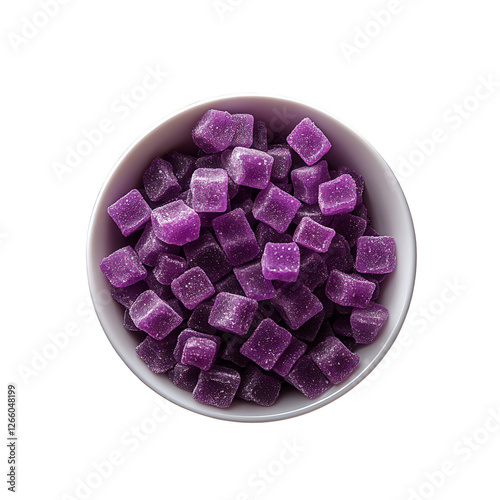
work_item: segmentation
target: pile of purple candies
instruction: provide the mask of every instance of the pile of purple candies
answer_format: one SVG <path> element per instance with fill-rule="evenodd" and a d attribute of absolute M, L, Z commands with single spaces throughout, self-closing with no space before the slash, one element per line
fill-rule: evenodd
<path fill-rule="evenodd" d="M 264 406 L 275 404 L 283 384 L 290 384 L 308 398 L 316 398 L 332 386 L 348 379 L 359 363 L 356 346 L 373 342 L 388 318 L 388 309 L 376 303 L 381 283 L 397 264 L 394 238 L 380 235 L 373 229 L 363 200 L 364 178 L 345 166 L 332 167 L 322 157 L 332 148 L 329 140 L 309 118 L 304 118 L 287 137 L 270 134 L 264 122 L 254 120 L 254 116 L 209 109 L 194 127 L 192 138 L 199 151 L 196 156 L 175 152 L 154 159 L 144 173 L 142 187 L 130 191 L 108 208 L 108 212 L 129 243 L 102 260 L 100 268 L 112 286 L 110 295 L 124 307 L 124 327 L 144 336 L 136 352 L 154 374 L 166 373 L 175 386 L 192 392 L 194 400 L 221 408 L 229 407 L 235 397 Z"/>

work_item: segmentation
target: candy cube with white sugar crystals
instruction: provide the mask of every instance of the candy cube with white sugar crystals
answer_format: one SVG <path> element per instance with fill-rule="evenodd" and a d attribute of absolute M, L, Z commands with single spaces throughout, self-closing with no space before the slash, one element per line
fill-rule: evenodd
<path fill-rule="evenodd" d="M 203 338 L 191 337 L 186 342 L 184 346 L 181 358 L 181 363 L 186 365 L 195 366 L 205 371 L 212 368 L 215 361 L 218 348 L 216 342 L 210 339 Z"/>
<path fill-rule="evenodd" d="M 201 225 L 200 218 L 198 214 L 181 200 L 177 200 L 155 209 L 152 213 L 152 223 L 155 234 L 159 239 L 169 244 L 181 246 L 195 240 L 199 237 Z"/>
<path fill-rule="evenodd" d="M 301 341 L 294 337 L 293 336 L 289 345 L 275 363 L 273 367 L 273 371 L 280 375 L 284 377 L 289 374 L 290 371 L 299 358 L 303 356 L 307 349 L 307 344 Z"/>
<path fill-rule="evenodd" d="M 211 340 L 216 344 L 217 350 L 220 348 L 221 343 L 221 339 L 218 335 L 214 335 L 201 332 L 186 328 L 178 335 L 176 345 L 173 354 L 174 358 L 178 363 L 181 362 L 182 357 L 185 346 L 188 340 L 192 338 L 197 338 Z"/>
<path fill-rule="evenodd" d="M 153 271 L 154 275 L 160 284 L 165 285 L 171 285 L 172 281 L 186 271 L 188 267 L 186 260 L 179 256 L 165 253 L 160 255 L 158 258 L 157 263 Z"/>
<path fill-rule="evenodd" d="M 334 216 L 328 216 L 323 214 L 320 209 L 319 205 L 317 203 L 310 205 L 302 203 L 297 212 L 293 220 L 294 224 L 299 224 L 304 217 L 308 217 L 321 225 L 328 226 L 332 220 Z"/>
<path fill-rule="evenodd" d="M 280 147 L 273 147 L 266 152 L 273 157 L 274 161 L 272 166 L 271 175 L 271 181 L 278 183 L 283 183 L 288 181 L 289 174 L 292 164 L 292 160 L 291 153 L 288 147 L 284 146 Z"/>
<path fill-rule="evenodd" d="M 375 284 L 365 279 L 358 275 L 352 274 L 347 274 L 337 270 L 333 269 L 330 274 L 325 289 L 327 297 L 333 302 L 342 306 L 350 306 L 360 308 L 366 308 L 369 303 L 376 288 Z"/>
<path fill-rule="evenodd" d="M 352 334 L 357 343 L 362 344 L 368 344 L 372 343 L 388 319 L 389 313 L 387 309 L 382 305 L 371 302 L 366 308 L 362 309 L 357 308 L 353 309 L 350 318 L 350 322 L 352 329 Z"/>
<path fill-rule="evenodd" d="M 245 297 L 224 292 L 217 295 L 209 317 L 209 324 L 219 330 L 240 335 L 244 335 L 248 332 L 255 314 L 257 312 L 258 304 L 256 300 Z"/>
<path fill-rule="evenodd" d="M 331 385 L 329 381 L 314 362 L 309 355 L 303 355 L 296 363 L 291 371 L 285 378 L 285 380 L 295 387 L 304 395 L 308 398 L 313 399 L 319 396 L 331 387 Z"/>
<path fill-rule="evenodd" d="M 357 251 L 356 255 L 355 268 L 358 272 L 365 273 L 384 274 L 392 272 L 396 266 L 396 250 L 394 237 L 386 236 L 374 237 L 366 236 L 358 237 L 357 244 Z"/>
<path fill-rule="evenodd" d="M 330 181 L 325 182 L 321 184 L 318 189 L 318 200 L 319 206 L 323 214 L 328 215 L 335 215 L 349 212 L 354 209 L 357 199 L 357 195 L 356 184 L 354 180 L 351 176 L 345 174 Z"/>
<path fill-rule="evenodd" d="M 254 128 L 254 119 L 253 115 L 247 114 L 234 114 L 232 115 L 235 132 L 229 147 L 251 147 L 254 140 L 253 136 Z"/>
<path fill-rule="evenodd" d="M 161 158 L 156 157 L 143 175 L 143 182 L 146 193 L 149 199 L 154 202 L 167 202 L 173 200 L 176 196 L 182 192 L 182 188 L 178 182 L 177 178 L 174 174 L 172 165 L 167 161 Z"/>
<path fill-rule="evenodd" d="M 268 280 L 277 280 L 289 282 L 295 282 L 298 277 L 300 269 L 300 253 L 298 245 L 293 242 L 291 243 L 267 243 L 262 256 L 262 269 L 264 277 Z"/>
<path fill-rule="evenodd" d="M 177 363 L 168 373 L 169 378 L 175 386 L 181 389 L 192 392 L 198 380 L 200 369 L 194 366 L 190 366 Z"/>
<path fill-rule="evenodd" d="M 273 161 L 273 157 L 262 151 L 241 147 L 235 147 L 231 153 L 227 160 L 226 168 L 229 175 L 237 184 L 254 188 L 262 189 L 266 187 L 270 180 Z"/>
<path fill-rule="evenodd" d="M 331 148 L 331 144 L 324 134 L 314 123 L 310 118 L 304 118 L 292 131 L 288 136 L 287 141 L 292 148 L 304 161 L 308 165 L 312 165 L 320 160 Z"/>
<path fill-rule="evenodd" d="M 151 222 L 148 222 L 135 246 L 135 250 L 143 264 L 153 267 L 156 266 L 158 258 L 162 253 L 177 254 L 179 253 L 179 246 L 169 245 L 157 238 L 153 230 Z"/>
<path fill-rule="evenodd" d="M 173 355 L 173 351 L 177 340 L 172 336 L 168 336 L 160 340 L 155 340 L 152 336 L 147 336 L 136 348 L 136 353 L 139 356 L 152 372 L 158 374 L 166 372 L 175 366 L 176 362 Z"/>
<path fill-rule="evenodd" d="M 107 212 L 116 224 L 124 236 L 128 236 L 134 232 L 147 224 L 151 217 L 151 209 L 140 193 L 137 189 L 133 189 L 113 204 L 107 208 Z"/>
<path fill-rule="evenodd" d="M 334 217 L 330 225 L 337 233 L 342 235 L 348 242 L 351 248 L 355 245 L 357 241 L 365 232 L 367 225 L 366 219 L 347 213 L 345 214 L 339 214 Z"/>
<path fill-rule="evenodd" d="M 263 274 L 262 265 L 260 261 L 254 261 L 234 268 L 233 272 L 245 293 L 247 297 L 260 301 L 270 299 L 276 296 L 276 292 L 272 283 L 270 280 L 265 278 Z"/>
<path fill-rule="evenodd" d="M 241 378 L 239 373 L 233 369 L 220 366 L 214 366 L 211 370 L 205 371 L 201 371 L 196 385 L 193 391 L 193 398 L 200 403 L 211 405 L 220 408 L 227 408 L 231 405 L 240 384 Z"/>
<path fill-rule="evenodd" d="M 171 284 L 172 293 L 178 298 L 187 309 L 192 310 L 200 303 L 214 295 L 215 290 L 210 280 L 204 271 L 199 267 L 195 267 L 186 271 L 178 277 L 173 280 Z"/>
<path fill-rule="evenodd" d="M 112 286 L 110 291 L 111 297 L 125 307 L 130 308 L 133 303 L 139 295 L 148 289 L 147 284 L 143 281 L 138 281 L 138 282 L 126 287 L 118 287 Z"/>
<path fill-rule="evenodd" d="M 191 179 L 190 186 L 193 198 L 193 209 L 198 212 L 225 212 L 227 208 L 228 190 L 228 174 L 223 168 L 199 168 L 194 171 Z"/>
<path fill-rule="evenodd" d="M 336 178 L 342 175 L 347 174 L 352 177 L 356 184 L 357 197 L 356 204 L 357 205 L 361 204 L 363 200 L 364 180 L 363 176 L 349 168 L 344 166 L 340 166 L 330 171 L 332 178 Z"/>
<path fill-rule="evenodd" d="M 323 160 L 316 164 L 311 166 L 302 167 L 292 170 L 291 174 L 291 178 L 294 190 L 294 196 L 300 200 L 310 205 L 314 204 L 318 202 L 318 196 L 319 186 L 324 183 L 330 181 L 330 175 L 327 162 Z"/>
<path fill-rule="evenodd" d="M 235 128 L 233 118 L 228 112 L 211 109 L 206 112 L 196 124 L 192 132 L 192 137 L 195 144 L 207 154 L 216 153 L 227 149 L 230 145 L 235 133 Z"/>
<path fill-rule="evenodd" d="M 250 364 L 243 372 L 241 378 L 241 383 L 236 396 L 244 400 L 252 402 L 258 405 L 267 407 L 273 405 L 276 401 L 279 395 L 281 386 L 281 382 L 272 376 L 263 373 L 258 368 Z"/>
<path fill-rule="evenodd" d="M 136 283 L 144 279 L 147 275 L 147 271 L 140 261 L 138 255 L 132 247 L 127 246 L 114 252 L 107 257 L 103 258 L 100 264 L 101 271 L 114 287 L 127 287 Z"/>
<path fill-rule="evenodd" d="M 183 190 L 189 189 L 190 179 L 195 168 L 195 164 L 196 158 L 192 156 L 185 154 L 177 152 L 173 152 L 165 157 L 168 162 L 172 165 L 174 175 L 177 179 L 179 184 Z"/>
<path fill-rule="evenodd" d="M 335 234 L 335 230 L 317 223 L 308 217 L 304 217 L 297 226 L 294 233 L 293 238 L 295 242 L 303 247 L 313 250 L 319 253 L 323 253 L 327 252 Z"/>

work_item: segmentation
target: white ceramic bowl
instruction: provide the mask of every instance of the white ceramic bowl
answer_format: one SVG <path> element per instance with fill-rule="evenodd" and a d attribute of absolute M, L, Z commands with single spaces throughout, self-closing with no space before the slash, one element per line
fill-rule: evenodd
<path fill-rule="evenodd" d="M 351 129 L 330 115 L 300 102 L 267 96 L 232 96 L 194 104 L 170 116 L 159 125 L 141 137 L 125 152 L 111 171 L 98 196 L 90 222 L 87 253 L 88 276 L 92 300 L 104 331 L 116 351 L 130 369 L 149 387 L 170 401 L 189 410 L 212 417 L 234 421 L 257 422 L 278 420 L 300 415 L 328 404 L 349 391 L 372 371 L 388 351 L 398 335 L 408 310 L 413 290 L 416 267 L 416 243 L 412 219 L 405 197 L 391 169 L 371 145 Z M 349 380 L 332 388 L 315 400 L 309 400 L 293 389 L 285 390 L 273 407 L 262 407 L 236 399 L 229 409 L 220 409 L 195 402 L 190 393 L 174 386 L 165 375 L 154 375 L 134 352 L 139 338 L 123 328 L 123 307 L 110 299 L 108 282 L 99 269 L 100 260 L 125 244 L 120 232 L 106 212 L 107 207 L 131 189 L 140 185 L 143 171 L 154 157 L 170 151 L 192 151 L 191 130 L 203 113 L 212 108 L 238 113 L 250 113 L 269 124 L 272 129 L 288 133 L 303 117 L 310 117 L 332 142 L 333 147 L 326 157 L 330 165 L 346 165 L 364 176 L 366 184 L 364 196 L 375 229 L 381 234 L 393 236 L 396 240 L 398 262 L 396 271 L 384 281 L 378 302 L 387 307 L 390 313 L 389 319 L 373 344 L 361 347 L 356 351 L 362 360 Z"/>

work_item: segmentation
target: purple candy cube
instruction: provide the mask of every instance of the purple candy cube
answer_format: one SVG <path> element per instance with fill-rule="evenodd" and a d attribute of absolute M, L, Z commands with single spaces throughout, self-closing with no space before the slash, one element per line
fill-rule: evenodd
<path fill-rule="evenodd" d="M 261 406 L 268 407 L 273 405 L 279 396 L 281 385 L 280 381 L 273 377 L 263 373 L 256 367 L 250 364 L 243 372 L 241 379 L 241 383 L 236 396 L 246 401 L 249 401 Z"/>
<path fill-rule="evenodd" d="M 183 190 L 187 190 L 189 187 L 191 177 L 193 172 L 195 168 L 195 164 L 196 158 L 192 156 L 177 152 L 173 152 L 168 155 L 165 158 L 172 166 L 174 174 L 179 184 Z"/>
<path fill-rule="evenodd" d="M 300 269 L 300 253 L 298 245 L 293 243 L 267 243 L 262 256 L 262 270 L 264 277 L 268 280 L 277 280 L 289 282 L 295 282 L 298 277 Z"/>
<path fill-rule="evenodd" d="M 191 329 L 210 334 L 216 334 L 216 329 L 210 325 L 209 326 L 208 320 L 213 304 L 209 302 L 203 302 L 196 306 L 188 319 L 187 326 Z"/>
<path fill-rule="evenodd" d="M 183 349 L 181 359 L 181 363 L 186 365 L 195 366 L 205 371 L 210 369 L 213 367 L 218 348 L 216 343 L 212 340 L 204 338 L 190 337 L 186 342 Z"/>
<path fill-rule="evenodd" d="M 193 198 L 193 209 L 199 212 L 225 212 L 227 208 L 228 192 L 228 174 L 223 168 L 198 168 L 193 174 L 191 178 L 190 187 Z"/>
<path fill-rule="evenodd" d="M 329 389 L 331 385 L 329 381 L 314 362 L 309 355 L 303 355 L 296 363 L 291 371 L 284 379 L 296 388 L 309 399 L 313 399 L 319 396 Z"/>
<path fill-rule="evenodd" d="M 173 354 L 174 358 L 178 363 L 181 362 L 182 356 L 184 349 L 185 345 L 190 338 L 201 338 L 213 341 L 216 345 L 218 351 L 220 347 L 221 343 L 221 338 L 218 336 L 196 331 L 188 328 L 183 330 L 178 336 L 176 345 Z"/>
<path fill-rule="evenodd" d="M 154 233 L 151 222 L 149 222 L 144 229 L 135 247 L 135 249 L 142 263 L 152 267 L 156 266 L 158 257 L 163 253 L 175 254 L 179 254 L 179 247 L 173 245 L 169 245 L 158 239 Z"/>
<path fill-rule="evenodd" d="M 350 322 L 352 329 L 352 334 L 356 342 L 360 344 L 369 344 L 373 342 L 388 318 L 389 314 L 388 310 L 383 306 L 372 302 L 364 309 L 355 308 L 350 317 Z"/>
<path fill-rule="evenodd" d="M 273 371 L 280 375 L 284 377 L 288 375 L 290 371 L 299 358 L 303 356 L 307 349 L 307 344 L 301 341 L 294 337 L 293 336 L 289 345 L 278 359 L 273 367 Z"/>
<path fill-rule="evenodd" d="M 161 340 L 156 340 L 148 335 L 136 348 L 136 353 L 144 362 L 152 372 L 157 374 L 164 373 L 173 368 L 176 363 L 173 356 L 173 352 L 176 342 L 175 337 L 171 336 L 165 338 Z"/>
<path fill-rule="evenodd" d="M 147 272 L 145 268 L 140 261 L 138 255 L 132 247 L 127 246 L 114 252 L 107 257 L 103 258 L 100 264 L 101 271 L 114 287 L 127 287 L 146 278 Z"/>
<path fill-rule="evenodd" d="M 173 293 L 182 303 L 186 308 L 192 310 L 199 304 L 210 297 L 215 294 L 215 290 L 210 280 L 204 271 L 199 267 L 195 267 L 186 271 L 181 275 L 172 281 L 171 288 Z"/>
<path fill-rule="evenodd" d="M 330 227 L 334 229 L 337 233 L 343 235 L 351 247 L 355 245 L 359 237 L 363 235 L 367 225 L 367 221 L 362 218 L 351 214 L 339 214 L 334 217 Z"/>
<path fill-rule="evenodd" d="M 147 195 L 150 200 L 154 202 L 167 202 L 172 200 L 183 191 L 177 179 L 177 178 L 174 174 L 172 165 L 167 161 L 161 158 L 156 157 L 143 175 L 143 184 Z"/>
<path fill-rule="evenodd" d="M 332 229 L 319 224 L 308 217 L 304 217 L 300 222 L 296 228 L 292 240 L 303 247 L 313 250 L 319 253 L 326 253 L 335 235 L 335 230 Z"/>
<path fill-rule="evenodd" d="M 296 283 L 289 283 L 284 285 L 278 290 L 277 295 L 271 302 L 276 308 L 288 326 L 293 330 L 297 329 L 323 309 L 323 305 L 320 301 L 305 285 Z"/>
<path fill-rule="evenodd" d="M 266 188 L 259 192 L 254 201 L 253 214 L 256 219 L 267 224 L 273 228 L 279 233 L 285 232 L 293 219 L 300 205 L 300 201 L 291 195 L 280 189 L 270 182 Z"/>
<path fill-rule="evenodd" d="M 361 308 L 366 308 L 370 301 L 375 289 L 375 284 L 365 279 L 358 275 L 350 274 L 346 274 L 340 271 L 333 269 L 330 274 L 325 288 L 326 296 L 333 302 L 345 306 L 349 306 Z"/>
<path fill-rule="evenodd" d="M 155 234 L 159 239 L 169 244 L 181 246 L 195 240 L 199 237 L 201 224 L 199 215 L 181 200 L 177 200 L 161 207 L 155 209 L 152 213 L 152 223 Z"/>
<path fill-rule="evenodd" d="M 229 175 L 238 185 L 248 186 L 254 188 L 262 189 L 266 187 L 270 180 L 272 166 L 273 164 L 273 157 L 262 151 L 241 147 L 235 147 L 227 160 L 226 168 Z"/>
<path fill-rule="evenodd" d="M 191 392 L 193 391 L 196 385 L 200 373 L 200 369 L 194 366 L 189 366 L 177 363 L 172 370 L 168 371 L 168 376 L 174 385 L 184 390 Z"/>
<path fill-rule="evenodd" d="M 356 184 L 351 176 L 345 174 L 330 181 L 322 183 L 319 187 L 318 192 L 318 204 L 323 214 L 328 215 L 333 215 L 347 213 L 355 208 L 357 197 Z"/>
<path fill-rule="evenodd" d="M 320 160 L 331 148 L 331 144 L 321 130 L 308 118 L 304 118 L 292 131 L 287 138 L 287 142 L 292 148 L 304 161 L 308 165 L 312 165 Z"/>
<path fill-rule="evenodd" d="M 314 290 L 320 285 L 326 282 L 328 278 L 328 272 L 326 264 L 322 258 L 315 252 L 305 248 L 300 250 L 300 267 L 297 282 L 301 283 L 308 287 L 310 290 Z"/>
<path fill-rule="evenodd" d="M 262 253 L 267 243 L 292 243 L 292 236 L 287 233 L 278 233 L 276 230 L 264 223 L 260 222 L 255 229 L 255 236 L 258 244 Z"/>
<path fill-rule="evenodd" d="M 217 294 L 218 293 L 225 292 L 237 295 L 245 296 L 245 294 L 234 274 L 230 272 L 230 274 L 219 281 L 214 285 Z"/>
<path fill-rule="evenodd" d="M 289 345 L 291 341 L 292 337 L 291 333 L 285 329 L 279 326 L 272 319 L 264 319 L 257 327 L 250 337 L 241 347 L 240 352 L 265 370 L 270 370 Z"/>
<path fill-rule="evenodd" d="M 195 126 L 192 132 L 192 136 L 194 143 L 206 153 L 216 153 L 224 150 L 228 148 L 234 136 L 235 130 L 233 118 L 230 113 L 212 109 L 205 113 Z"/>
<path fill-rule="evenodd" d="M 213 220 L 213 228 L 217 238 L 232 265 L 238 266 L 254 259 L 260 251 L 254 234 L 242 209 L 236 209 L 218 217 Z"/>
<path fill-rule="evenodd" d="M 140 193 L 137 189 L 133 189 L 109 207 L 107 211 L 120 230 L 124 237 L 128 236 L 145 225 L 151 219 L 151 209 Z"/>
<path fill-rule="evenodd" d="M 332 178 L 336 178 L 342 175 L 347 174 L 351 176 L 354 180 L 356 184 L 357 197 L 356 204 L 357 205 L 361 204 L 363 200 L 362 195 L 363 197 L 364 183 L 364 178 L 358 173 L 344 166 L 340 166 L 342 167 L 338 167 L 330 172 Z"/>
<path fill-rule="evenodd" d="M 351 252 L 349 244 L 345 238 L 340 233 L 336 233 L 328 250 L 327 253 L 322 256 L 327 266 L 329 272 L 333 269 L 337 269 L 343 272 L 349 272 L 352 270 L 354 261 Z"/>
<path fill-rule="evenodd" d="M 253 136 L 253 141 L 252 148 L 258 150 L 266 152 L 268 150 L 267 135 L 267 127 L 265 123 L 261 121 L 255 121 Z"/>
<path fill-rule="evenodd" d="M 276 296 L 276 292 L 271 281 L 265 278 L 263 274 L 262 265 L 260 261 L 254 261 L 232 269 L 234 274 L 241 286 L 247 297 L 260 301 L 270 299 Z"/>
<path fill-rule="evenodd" d="M 251 147 L 254 140 L 253 136 L 254 128 L 254 119 L 253 115 L 247 114 L 234 114 L 232 115 L 235 132 L 229 147 Z"/>
<path fill-rule="evenodd" d="M 288 181 L 288 177 L 292 164 L 292 159 L 290 151 L 288 147 L 273 147 L 266 152 L 273 157 L 274 161 L 272 166 L 271 175 L 271 181 L 278 183 L 285 183 Z"/>
<path fill-rule="evenodd" d="M 233 336 L 229 341 L 223 350 L 221 356 L 222 359 L 232 362 L 238 366 L 243 367 L 247 366 L 249 359 L 242 354 L 241 355 L 240 349 L 246 339 L 237 336 Z"/>
<path fill-rule="evenodd" d="M 314 165 L 294 169 L 291 173 L 291 178 L 294 191 L 294 196 L 300 200 L 310 205 L 318 203 L 318 191 L 320 185 L 330 180 L 330 175 L 327 162 L 323 160 Z"/>
<path fill-rule="evenodd" d="M 231 405 L 240 384 L 241 378 L 239 373 L 233 369 L 220 366 L 214 366 L 211 370 L 200 372 L 199 378 L 193 393 L 193 398 L 197 401 L 201 403 L 215 406 L 219 408 L 227 408 Z"/>
<path fill-rule="evenodd" d="M 328 216 L 323 214 L 320 209 L 318 204 L 308 205 L 303 203 L 299 208 L 293 220 L 294 224 L 299 224 L 303 217 L 308 217 L 321 225 L 328 226 L 333 218 L 333 216 Z"/>
<path fill-rule="evenodd" d="M 169 305 L 158 297 L 151 289 L 142 293 L 133 304 L 130 309 L 130 315 L 135 325 L 140 329 L 144 331 L 157 340 L 161 340 L 174 330 L 178 326 L 182 323 L 182 317 Z"/>
<path fill-rule="evenodd" d="M 358 272 L 365 273 L 385 274 L 394 271 L 396 264 L 396 249 L 394 237 L 386 236 L 374 237 L 366 236 L 358 237 L 357 244 L 357 248 L 355 268 Z"/>
<path fill-rule="evenodd" d="M 219 330 L 240 335 L 244 335 L 248 332 L 253 319 L 258 307 L 258 303 L 253 299 L 224 292 L 222 292 L 217 295 L 209 317 L 209 324 Z"/>
<path fill-rule="evenodd" d="M 358 365 L 360 360 L 359 356 L 348 349 L 340 340 L 335 337 L 329 337 L 312 349 L 310 353 L 310 357 L 332 384 L 339 384 L 348 378 Z"/>
<path fill-rule="evenodd" d="M 112 298 L 119 303 L 129 309 L 133 303 L 139 295 L 148 289 L 147 285 L 143 280 L 126 287 L 118 287 L 112 286 L 110 293 Z"/>
<path fill-rule="evenodd" d="M 186 271 L 188 267 L 186 260 L 180 256 L 168 254 L 161 254 L 158 258 L 156 267 L 154 268 L 153 273 L 159 283 L 165 285 L 171 285 L 172 281 Z"/>

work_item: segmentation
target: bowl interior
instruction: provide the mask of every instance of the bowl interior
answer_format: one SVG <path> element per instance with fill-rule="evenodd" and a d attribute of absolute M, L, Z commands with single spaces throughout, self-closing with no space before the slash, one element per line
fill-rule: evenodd
<path fill-rule="evenodd" d="M 167 119 L 132 145 L 119 160 L 107 179 L 96 201 L 89 228 L 87 261 L 90 290 L 99 320 L 112 345 L 127 365 L 144 383 L 169 400 L 190 410 L 213 417 L 238 421 L 269 421 L 299 415 L 332 401 L 348 391 L 369 374 L 389 349 L 398 334 L 408 309 L 414 284 L 416 260 L 416 249 L 413 223 L 404 195 L 392 171 L 371 145 L 349 128 L 331 116 L 299 102 L 280 98 L 256 96 L 237 96 L 200 103 L 183 110 Z M 389 309 L 390 317 L 374 343 L 360 348 L 356 351 L 362 360 L 354 374 L 342 384 L 335 386 L 315 400 L 309 400 L 293 389 L 285 390 L 274 406 L 267 408 L 236 400 L 229 409 L 223 410 L 197 403 L 189 392 L 177 388 L 169 381 L 167 375 L 154 375 L 136 355 L 135 348 L 139 341 L 137 335 L 123 328 L 123 308 L 112 300 L 109 293 L 110 285 L 99 269 L 101 259 L 124 245 L 124 239 L 106 211 L 107 207 L 131 189 L 140 185 L 143 172 L 154 157 L 170 151 L 194 152 L 190 134 L 195 123 L 204 112 L 212 107 L 234 113 L 252 113 L 257 120 L 265 121 L 275 133 L 289 133 L 298 122 L 306 116 L 310 117 L 332 142 L 333 147 L 325 158 L 332 165 L 346 165 L 363 175 L 366 181 L 364 199 L 369 210 L 374 228 L 381 234 L 393 236 L 396 240 L 398 263 L 396 271 L 384 281 L 378 301 Z"/>

